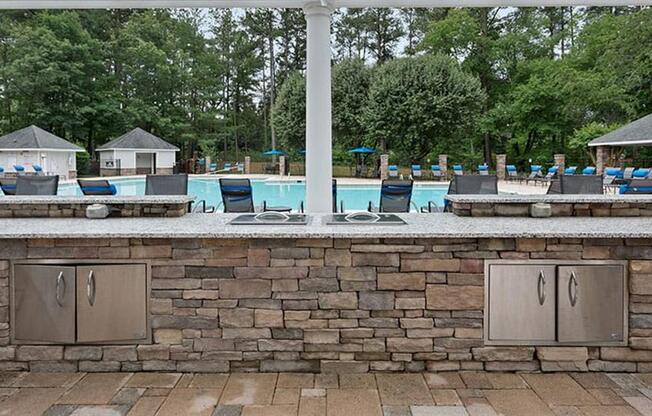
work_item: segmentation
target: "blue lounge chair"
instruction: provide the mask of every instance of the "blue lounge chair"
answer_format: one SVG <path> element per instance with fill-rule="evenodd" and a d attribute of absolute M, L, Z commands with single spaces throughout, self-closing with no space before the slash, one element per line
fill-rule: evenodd
<path fill-rule="evenodd" d="M 627 184 L 620 185 L 619 190 L 619 194 L 652 194 L 652 179 L 642 179 L 634 181 Z"/>
<path fill-rule="evenodd" d="M 453 171 L 454 175 L 462 175 L 464 174 L 462 165 L 461 165 L 458 164 L 453 166 Z"/>
<path fill-rule="evenodd" d="M 438 165 L 431 165 L 431 173 L 433 178 L 439 180 L 442 178 L 442 174 L 441 167 Z"/>
<path fill-rule="evenodd" d="M 388 168 L 388 176 L 391 178 L 397 178 L 398 176 L 398 167 L 395 165 L 389 165 Z"/>
<path fill-rule="evenodd" d="M 240 173 L 244 173 L 244 164 L 239 162 L 236 165 L 237 172 Z"/>
<path fill-rule="evenodd" d="M 634 173 L 636 169 L 633 167 L 626 167 L 623 171 L 621 179 L 624 180 L 629 180 L 633 179 L 633 173 Z"/>
<path fill-rule="evenodd" d="M 515 180 L 518 179 L 518 173 L 517 169 L 515 165 L 507 165 L 506 168 L 507 174 L 507 178 L 511 180 Z"/>
<path fill-rule="evenodd" d="M 78 179 L 78 183 L 82 192 L 86 196 L 102 196 L 117 195 L 117 189 L 115 185 L 111 184 L 106 180 L 94 180 Z"/>
<path fill-rule="evenodd" d="M 551 180 L 555 177 L 557 176 L 559 170 L 559 166 L 553 166 L 549 168 L 546 174 L 542 179 L 545 180 Z"/>
<path fill-rule="evenodd" d="M 485 176 L 489 174 L 489 166 L 486 164 L 482 164 L 484 165 L 478 165 L 478 170 L 479 174 Z"/>
<path fill-rule="evenodd" d="M 40 165 L 34 164 L 32 167 L 36 175 L 44 175 L 44 173 L 43 169 Z"/>
<path fill-rule="evenodd" d="M 24 166 L 20 165 L 13 165 L 14 171 L 19 175 L 25 172 L 25 170 Z"/>
<path fill-rule="evenodd" d="M 208 171 L 210 173 L 216 172 L 217 170 L 217 163 L 213 162 L 209 164 Z"/>
<path fill-rule="evenodd" d="M 543 177 L 541 165 L 531 165 L 530 167 L 531 171 L 529 175 L 526 179 L 526 183 L 531 180 L 535 181 Z"/>
<path fill-rule="evenodd" d="M 634 170 L 632 174 L 632 179 L 636 180 L 647 179 L 650 175 L 650 169 L 639 168 L 639 169 Z"/>
<path fill-rule="evenodd" d="M 591 166 L 587 167 L 585 167 L 582 171 L 582 175 L 595 175 L 596 171 L 596 168 Z"/>
<path fill-rule="evenodd" d="M 16 193 L 16 178 L 0 178 L 0 188 L 2 191 L 4 195 L 15 195 Z"/>
<path fill-rule="evenodd" d="M 223 171 L 227 172 L 227 173 L 231 171 L 232 167 L 232 164 L 228 162 L 226 162 L 225 164 L 224 162 L 224 167 Z"/>
<path fill-rule="evenodd" d="M 220 178 L 219 182 L 222 199 L 222 201 L 217 208 L 223 205 L 224 213 L 248 213 L 261 212 L 261 209 L 254 207 L 253 192 L 250 180 L 246 179 Z M 264 202 L 264 207 L 267 205 Z"/>
<path fill-rule="evenodd" d="M 413 179 L 418 179 L 422 178 L 422 174 L 421 165 L 412 165 L 411 168 L 411 174 Z"/>
<path fill-rule="evenodd" d="M 616 179 L 621 179 L 623 176 L 623 172 L 620 168 L 606 167 L 603 173 L 603 185 L 606 186 L 612 185 Z"/>
<path fill-rule="evenodd" d="M 0 166 L 0 177 L 4 177 L 4 168 Z"/>
<path fill-rule="evenodd" d="M 413 182 L 412 180 L 399 180 L 389 179 L 383 181 L 381 185 L 381 191 L 379 207 L 375 207 L 373 203 L 369 200 L 368 211 L 370 212 L 393 213 L 406 213 L 410 211 Z M 418 208 L 414 206 L 418 210 Z"/>
<path fill-rule="evenodd" d="M 575 174 L 577 170 L 577 166 L 572 166 L 564 169 L 564 175 L 573 175 Z"/>

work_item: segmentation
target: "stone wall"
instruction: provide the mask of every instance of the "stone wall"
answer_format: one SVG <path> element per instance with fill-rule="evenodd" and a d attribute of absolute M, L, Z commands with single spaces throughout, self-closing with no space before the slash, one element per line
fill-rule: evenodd
<path fill-rule="evenodd" d="M 0 218 L 37 218 L 54 217 L 58 218 L 81 217 L 85 217 L 86 209 L 92 203 L 40 203 L 36 201 L 32 203 L 21 204 L 11 203 L 3 203 L 0 199 Z M 184 203 L 113 203 L 109 205 L 113 208 L 111 215 L 113 217 L 180 217 L 184 215 L 188 212 L 188 204 Z"/>
<path fill-rule="evenodd" d="M 652 371 L 652 259 L 652 240 L 512 239 L 409 239 L 209 240 L 123 239 L 101 240 L 31 240 L 0 240 L 0 370 L 161 371 L 195 371 L 206 372 L 251 371 L 334 372 L 484 370 L 491 371 Z M 483 345 L 483 271 L 485 259 L 627 259 L 630 275 L 629 347 L 491 347 Z M 9 260 L 24 259 L 149 259 L 152 265 L 151 320 L 154 341 L 151 345 L 65 346 L 9 345 Z"/>
<path fill-rule="evenodd" d="M 551 213 L 553 217 L 592 217 L 647 217 L 652 216 L 652 204 L 648 203 L 635 203 L 616 202 L 612 203 L 551 203 Z M 499 202 L 485 203 L 470 203 L 452 202 L 452 211 L 455 215 L 462 216 L 485 217 L 530 217 L 530 203 L 503 203 Z"/>

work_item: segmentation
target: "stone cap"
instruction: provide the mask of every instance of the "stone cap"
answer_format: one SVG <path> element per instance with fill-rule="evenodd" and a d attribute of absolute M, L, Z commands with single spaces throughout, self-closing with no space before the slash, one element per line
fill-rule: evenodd
<path fill-rule="evenodd" d="M 195 200 L 195 196 L 189 195 L 144 196 L 71 196 L 58 195 L 54 196 L 0 196 L 0 205 L 40 205 L 45 204 L 49 205 L 54 204 L 80 204 L 84 205 L 95 204 L 153 204 L 157 205 L 176 204 L 182 204 L 189 203 Z"/>
<path fill-rule="evenodd" d="M 647 203 L 652 204 L 652 195 L 591 195 L 549 194 L 530 195 L 508 194 L 499 194 L 497 195 L 445 195 L 445 199 L 451 202 L 472 204 L 475 203 L 498 204 L 530 204 L 534 203 L 569 204 L 594 203 L 603 203 L 607 204 L 620 203 Z"/>

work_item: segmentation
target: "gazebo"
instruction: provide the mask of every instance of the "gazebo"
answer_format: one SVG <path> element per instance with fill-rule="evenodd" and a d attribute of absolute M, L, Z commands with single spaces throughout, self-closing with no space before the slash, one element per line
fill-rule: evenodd
<path fill-rule="evenodd" d="M 153 8 L 303 8 L 307 22 L 306 97 L 306 212 L 332 212 L 332 135 L 331 62 L 331 16 L 336 8 L 392 7 L 397 8 L 474 7 L 498 7 L 521 6 L 525 7 L 550 6 L 594 5 L 599 6 L 644 5 L 650 4 L 648 0 L 20 0 L 0 0 L 0 9 L 58 9 Z"/>
<path fill-rule="evenodd" d="M 596 164 L 597 172 L 601 173 L 604 167 L 615 163 L 615 157 L 619 154 L 623 147 L 646 146 L 652 146 L 652 113 L 595 139 L 590 142 L 587 146 L 596 148 Z"/>
<path fill-rule="evenodd" d="M 140 128 L 137 128 L 101 146 L 97 150 L 100 156 L 100 176 L 119 176 L 143 174 L 172 174 L 176 159 L 176 152 L 180 151 L 179 148 L 152 134 Z"/>
<path fill-rule="evenodd" d="M 21 129 L 0 137 L 0 165 L 6 173 L 15 171 L 14 166 L 22 166 L 27 169 L 34 170 L 34 166 L 41 167 L 44 174 L 58 175 L 63 179 L 75 179 L 77 174 L 76 161 L 76 153 L 85 151 L 82 148 L 70 142 L 36 126 L 31 126 Z"/>

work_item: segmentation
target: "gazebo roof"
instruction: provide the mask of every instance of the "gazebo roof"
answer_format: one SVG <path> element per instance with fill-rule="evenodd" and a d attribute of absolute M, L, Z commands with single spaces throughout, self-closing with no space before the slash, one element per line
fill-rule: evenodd
<path fill-rule="evenodd" d="M 68 141 L 42 129 L 36 126 L 32 125 L 31 126 L 21 129 L 0 137 L 0 151 L 5 150 L 40 150 L 63 151 L 83 152 L 84 149 Z"/>
<path fill-rule="evenodd" d="M 179 148 L 152 134 L 140 128 L 136 128 L 131 131 L 97 148 L 97 150 L 102 151 L 116 149 L 139 149 L 156 150 L 179 151 Z"/>
<path fill-rule="evenodd" d="M 648 115 L 591 141 L 588 145 L 593 147 L 598 146 L 648 146 L 652 145 L 652 114 Z"/>

